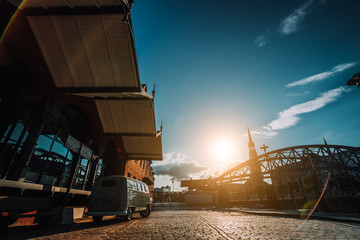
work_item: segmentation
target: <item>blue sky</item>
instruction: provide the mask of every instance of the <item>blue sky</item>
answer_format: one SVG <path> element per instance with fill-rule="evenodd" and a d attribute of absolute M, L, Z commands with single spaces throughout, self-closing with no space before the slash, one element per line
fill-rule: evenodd
<path fill-rule="evenodd" d="M 222 1 L 208 0 L 183 1 L 177 0 L 136 0 L 132 13 L 141 80 L 151 88 L 156 83 L 155 109 L 158 127 L 164 121 L 163 142 L 164 161 L 153 165 L 156 174 L 156 186 L 170 185 L 172 176 L 176 179 L 175 189 L 178 189 L 180 179 L 205 177 L 221 173 L 226 167 L 248 159 L 247 136 L 247 123 L 252 132 L 258 153 L 263 152 L 258 148 L 263 144 L 268 145 L 270 150 L 291 146 L 323 143 L 322 136 L 331 144 L 360 146 L 360 89 L 346 86 L 346 81 L 360 70 L 360 2 L 355 0 L 342 1 L 338 0 L 318 1 L 312 0 L 254 1 L 226 0 Z M 221 157 L 214 153 L 221 139 L 234 148 L 231 156 Z"/>

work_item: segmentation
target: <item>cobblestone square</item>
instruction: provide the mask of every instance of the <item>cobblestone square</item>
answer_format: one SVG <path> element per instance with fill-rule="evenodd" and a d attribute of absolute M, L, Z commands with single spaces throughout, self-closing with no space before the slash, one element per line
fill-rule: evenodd
<path fill-rule="evenodd" d="M 102 223 L 98 224 L 93 223 L 90 219 L 86 219 L 75 224 L 66 226 L 54 226 L 49 229 L 37 229 L 33 226 L 29 227 L 16 227 L 10 228 L 8 239 L 170 239 L 261 239 L 360 239 L 360 225 L 318 220 L 309 220 L 304 223 L 302 219 L 262 216 L 255 215 L 236 212 L 212 211 L 204 210 L 199 211 L 193 210 L 189 211 L 183 210 L 154 211 L 148 218 L 142 218 L 135 213 L 133 221 L 125 222 L 121 220 L 108 217 Z"/>

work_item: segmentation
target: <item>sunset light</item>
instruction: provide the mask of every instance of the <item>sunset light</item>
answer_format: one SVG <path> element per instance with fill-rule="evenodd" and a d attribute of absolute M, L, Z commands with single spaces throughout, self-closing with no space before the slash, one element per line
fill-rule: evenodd
<path fill-rule="evenodd" d="M 0 239 L 91 239 L 241 239 L 360 239 L 360 20 L 360 0 L 333 1 L 327 0 L 281 0 L 277 1 L 199 0 L 195 1 L 135 0 L 0 0 Z"/>
<path fill-rule="evenodd" d="M 216 141 L 213 147 L 213 153 L 215 154 L 216 158 L 223 160 L 231 160 L 235 155 L 235 148 L 234 144 L 231 141 L 224 139 Z"/>

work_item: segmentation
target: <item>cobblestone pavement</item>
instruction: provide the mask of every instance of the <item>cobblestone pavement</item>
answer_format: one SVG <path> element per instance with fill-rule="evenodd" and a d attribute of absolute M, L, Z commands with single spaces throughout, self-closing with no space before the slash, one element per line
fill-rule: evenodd
<path fill-rule="evenodd" d="M 252 215 L 236 212 L 208 211 L 204 210 L 200 211 L 190 211 L 180 210 L 178 211 L 158 211 L 152 212 L 148 218 L 143 219 L 137 214 L 134 215 L 134 219 L 129 222 L 125 222 L 118 219 L 105 219 L 101 224 L 96 224 L 87 220 L 68 226 L 54 226 L 49 229 L 34 229 L 34 226 L 28 227 L 14 227 L 10 229 L 8 239 L 328 239 L 360 239 L 360 225 L 334 222 L 319 220 L 308 220 L 302 226 L 303 220 L 299 219 Z"/>

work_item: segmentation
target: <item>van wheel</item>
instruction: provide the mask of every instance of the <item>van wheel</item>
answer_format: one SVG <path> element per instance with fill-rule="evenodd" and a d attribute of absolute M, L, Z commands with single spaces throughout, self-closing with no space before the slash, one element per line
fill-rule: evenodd
<path fill-rule="evenodd" d="M 150 208 L 149 204 L 146 209 L 146 210 L 140 212 L 140 216 L 143 218 L 145 218 L 149 216 L 151 211 Z"/>
<path fill-rule="evenodd" d="M 103 216 L 93 216 L 92 219 L 93 217 L 93 222 L 98 223 L 100 223 L 102 220 Z"/>
<path fill-rule="evenodd" d="M 127 213 L 126 217 L 125 215 L 125 220 L 130 221 L 132 219 L 133 213 L 133 209 L 132 208 L 128 208 Z"/>

